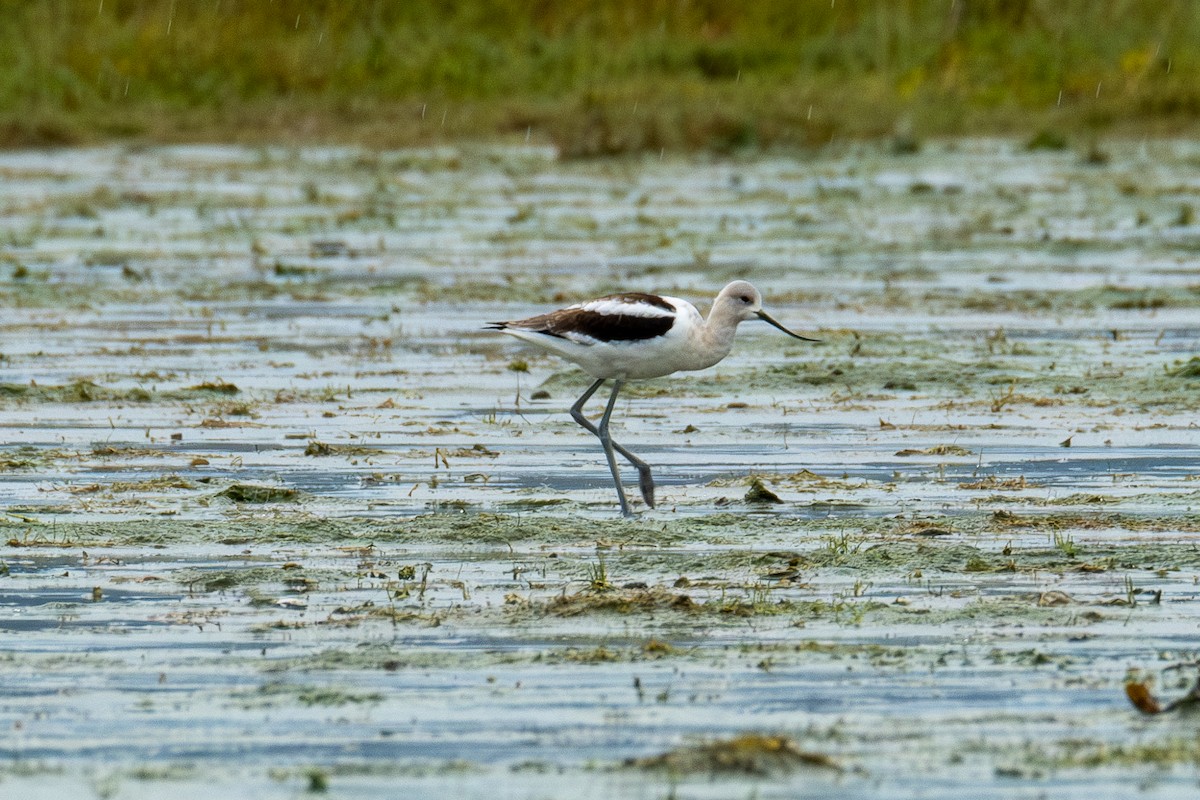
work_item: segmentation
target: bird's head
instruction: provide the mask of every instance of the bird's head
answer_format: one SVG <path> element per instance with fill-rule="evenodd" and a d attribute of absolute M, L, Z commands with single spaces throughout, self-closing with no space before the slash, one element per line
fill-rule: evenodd
<path fill-rule="evenodd" d="M 819 340 L 799 335 L 788 329 L 772 317 L 763 309 L 761 293 L 749 282 L 739 280 L 730 283 L 720 292 L 713 306 L 714 311 L 719 308 L 739 321 L 748 321 L 756 319 L 764 321 L 796 339 L 815 342 Z"/>

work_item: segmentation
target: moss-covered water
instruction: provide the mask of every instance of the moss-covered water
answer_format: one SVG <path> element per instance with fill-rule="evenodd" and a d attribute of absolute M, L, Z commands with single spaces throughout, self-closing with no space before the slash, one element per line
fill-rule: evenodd
<path fill-rule="evenodd" d="M 1190 143 L 1114 144 L 1107 165 L 994 141 L 964 141 L 901 157 L 871 147 L 792 158 L 559 162 L 537 149 L 406 153 L 216 148 L 4 153 L 0 258 L 0 725 L 0 790 L 24 797 L 294 796 L 307 792 L 348 796 L 561 797 L 959 797 L 966 783 L 980 796 L 1176 795 L 1197 781 L 1196 728 L 1182 716 L 1143 717 L 1123 695 L 1129 677 L 1169 700 L 1194 682 L 1200 621 L 1200 381 L 1197 377 L 1200 231 L 1189 214 L 1200 150 Z M 662 291 L 703 302 L 732 277 L 751 278 L 782 322 L 823 339 L 809 347 L 747 324 L 730 359 L 710 371 L 632 386 L 616 413 L 617 437 L 655 467 L 661 507 L 622 521 L 599 448 L 564 412 L 588 381 L 560 363 L 481 330 L 481 325 L 620 288 Z"/>

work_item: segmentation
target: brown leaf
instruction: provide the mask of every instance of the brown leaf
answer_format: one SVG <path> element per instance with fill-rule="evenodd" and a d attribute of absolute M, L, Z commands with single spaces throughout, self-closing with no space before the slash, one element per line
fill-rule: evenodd
<path fill-rule="evenodd" d="M 1045 607 L 1068 605 L 1072 602 L 1071 597 L 1064 592 L 1057 590 L 1051 590 L 1040 594 L 1038 601 L 1038 606 Z"/>
<path fill-rule="evenodd" d="M 1162 709 L 1157 700 L 1153 697 L 1145 683 L 1131 682 L 1125 683 L 1125 691 L 1131 703 L 1144 714 L 1153 715 L 1161 713 Z"/>

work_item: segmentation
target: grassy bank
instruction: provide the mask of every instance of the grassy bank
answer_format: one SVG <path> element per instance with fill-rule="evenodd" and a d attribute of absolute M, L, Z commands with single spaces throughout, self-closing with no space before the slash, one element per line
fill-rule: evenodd
<path fill-rule="evenodd" d="M 445 3 L 224 0 L 44 0 L 5 4 L 0 20 L 0 144 L 12 146 L 108 141 L 336 141 L 391 146 L 501 137 L 554 143 L 568 154 L 584 155 L 643 150 L 815 145 L 840 137 L 1054 132 L 1071 135 L 1179 133 L 1194 130 L 1200 114 L 1200 7 L 1189 0 L 1139 3 L 1128 0 L 904 0 L 766 0 L 751 4 L 705 0 L 637 0 L 530 2 L 487 0 Z"/>

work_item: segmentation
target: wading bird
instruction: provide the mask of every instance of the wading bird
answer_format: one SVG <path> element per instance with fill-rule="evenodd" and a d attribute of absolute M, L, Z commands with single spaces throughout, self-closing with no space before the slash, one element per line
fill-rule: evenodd
<path fill-rule="evenodd" d="M 739 322 L 761 319 L 800 341 L 819 341 L 793 333 L 763 310 L 761 293 L 748 282 L 738 280 L 727 285 L 716 298 L 706 320 L 691 303 L 678 298 L 641 293 L 624 293 L 602 297 L 522 320 L 488 323 L 488 329 L 498 330 L 552 352 L 572 362 L 596 379 L 571 407 L 570 414 L 577 423 L 601 439 L 624 516 L 632 514 L 622 485 L 615 453 L 619 453 L 638 470 L 641 494 L 647 506 L 654 508 L 654 481 L 649 465 L 612 439 L 608 426 L 620 390 L 628 380 L 657 378 L 679 371 L 701 370 L 716 364 L 730 353 Z M 583 415 L 583 406 L 607 379 L 613 381 L 611 393 L 598 426 Z"/>

